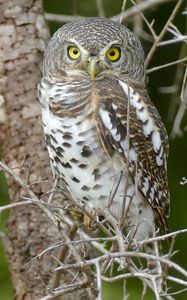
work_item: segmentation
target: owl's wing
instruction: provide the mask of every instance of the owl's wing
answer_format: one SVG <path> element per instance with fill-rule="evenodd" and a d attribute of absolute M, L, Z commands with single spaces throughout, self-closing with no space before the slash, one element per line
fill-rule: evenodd
<path fill-rule="evenodd" d="M 167 177 L 168 137 L 163 123 L 155 107 L 147 96 L 146 92 L 137 87 L 132 87 L 120 80 L 115 80 L 108 79 L 98 85 L 97 91 L 98 103 L 99 103 L 96 118 L 97 127 L 102 143 L 110 155 L 115 151 L 119 152 L 123 158 L 124 162 L 129 162 L 129 171 L 134 181 L 137 181 L 138 187 L 152 207 L 159 222 L 166 233 L 167 225 L 166 218 L 169 214 L 169 197 Z"/>

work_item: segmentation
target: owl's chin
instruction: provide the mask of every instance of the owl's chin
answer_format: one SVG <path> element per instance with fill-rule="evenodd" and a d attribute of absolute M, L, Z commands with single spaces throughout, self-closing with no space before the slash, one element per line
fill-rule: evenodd
<path fill-rule="evenodd" d="M 109 70 L 106 69 L 97 74 L 94 78 L 91 78 L 90 74 L 83 70 L 73 69 L 69 69 L 71 70 L 65 70 L 65 75 L 63 76 L 75 79 L 81 79 L 91 81 L 101 80 L 102 78 L 111 77 L 111 75 L 114 79 L 114 77 L 119 78 L 119 72 L 116 71 L 116 72 Z"/>
<path fill-rule="evenodd" d="M 86 71 L 78 69 L 68 69 L 70 70 L 65 70 L 65 75 L 68 77 L 83 77 L 88 79 L 89 77 L 91 80 L 90 76 Z"/>

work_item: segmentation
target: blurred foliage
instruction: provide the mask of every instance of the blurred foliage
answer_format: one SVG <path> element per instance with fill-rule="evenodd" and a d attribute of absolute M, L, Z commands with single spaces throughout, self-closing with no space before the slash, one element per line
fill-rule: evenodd
<path fill-rule="evenodd" d="M 1 241 L 0 242 L 0 299 L 4 300 L 8 300 L 13 299 L 13 291 L 11 283 L 10 276 L 7 265 L 5 255 Z M 8 204 L 8 190 L 5 178 L 3 173 L 1 171 L 0 173 L 0 205 L 4 205 Z M 8 211 L 4 211 L 0 217 L 0 231 L 6 233 L 7 229 L 6 228 L 6 223 L 9 213 Z"/>
<path fill-rule="evenodd" d="M 169 183 L 171 194 L 171 214 L 169 222 L 171 231 L 187 227 L 186 217 L 187 205 L 187 185 L 180 185 L 180 181 L 183 176 L 187 176 L 187 133 L 185 132 L 181 139 L 178 137 L 173 140 L 170 139 L 170 153 L 168 170 L 169 178 Z M 165 123 L 169 134 L 174 122 L 174 116 L 168 116 L 169 109 L 172 99 L 171 94 L 159 94 L 159 87 L 170 86 L 173 84 L 176 71 L 176 65 L 150 74 L 148 85 L 149 93 L 152 99 L 159 111 Z M 79 1 L 73 0 L 44 0 L 44 8 L 46 12 L 68 15 L 97 16 L 97 10 L 95 1 L 91 0 L 83 0 Z M 155 20 L 154 27 L 158 34 L 169 16 L 176 2 L 168 2 L 158 7 L 145 12 L 146 17 L 150 22 L 153 18 Z M 158 48 L 149 67 L 163 64 L 177 59 L 180 51 L 181 44 L 180 43 Z M 2 246 L 0 249 L 0 298 L 4 300 L 9 300 L 13 299 L 7 266 L 5 262 L 5 258 L 2 252 Z M 181 249 L 175 256 L 175 261 L 187 269 L 187 261 L 186 257 L 187 245 L 187 235 L 182 235 L 177 238 L 176 249 Z M 122 286 L 119 282 L 111 284 L 104 284 L 104 299 L 108 300 L 117 299 L 122 299 Z M 120 13 L 123 0 L 103 0 L 106 17 L 110 17 Z M 140 299 L 139 292 L 142 287 L 140 281 L 132 279 L 128 281 L 128 287 L 131 293 L 129 299 L 137 300 Z M 6 204 L 8 200 L 7 189 L 4 177 L 0 173 L 0 201 L 1 205 Z M 186 24 L 185 16 L 179 12 L 173 23 L 183 32 L 185 32 Z M 5 221 L 7 217 L 7 213 L 3 213 L 0 222 L 0 231 L 5 230 Z M 57 23 L 50 23 L 51 34 L 62 25 Z M 141 40 L 146 54 L 149 50 L 151 46 L 149 42 Z M 175 296 L 177 300 L 187 300 L 187 293 Z M 133 18 L 126 25 L 133 30 Z M 148 300 L 153 299 L 153 294 L 148 294 L 146 298 Z M 184 123 L 187 124 L 187 118 L 185 117 Z M 127 1 L 127 8 L 129 4 L 131 1 Z M 179 103 L 179 98 L 176 102 Z"/>

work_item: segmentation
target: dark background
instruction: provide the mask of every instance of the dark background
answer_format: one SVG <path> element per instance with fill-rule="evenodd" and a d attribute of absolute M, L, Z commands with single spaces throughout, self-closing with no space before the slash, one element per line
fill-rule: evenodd
<path fill-rule="evenodd" d="M 187 222 L 187 185 L 180 185 L 181 177 L 187 176 L 187 132 L 183 131 L 183 135 L 170 140 L 170 152 L 168 168 L 169 180 L 169 184 L 171 195 L 171 215 L 169 221 L 170 231 L 186 228 Z M 177 110 L 179 106 L 180 100 L 177 94 L 160 94 L 160 87 L 171 86 L 174 82 L 176 74 L 176 66 L 172 66 L 149 74 L 148 87 L 149 93 L 151 98 L 161 115 L 170 136 Z M 97 16 L 97 9 L 94 0 L 52 0 L 44 0 L 44 8 L 46 12 L 68 15 Z M 157 34 L 160 32 L 171 13 L 176 3 L 174 0 L 147 10 L 144 14 L 149 21 L 155 18 L 154 28 Z M 171 45 L 158 48 L 148 68 L 170 62 L 178 59 L 182 43 L 178 43 Z M 0 244 L 0 299 L 5 300 L 13 299 L 13 294 L 5 257 Z M 175 262 L 187 269 L 187 233 L 177 237 L 175 248 L 180 250 L 174 257 Z M 104 299 L 109 300 L 115 299 L 122 300 L 122 294 L 121 283 L 104 285 Z M 120 13 L 123 0 L 103 0 L 106 17 L 110 17 Z M 137 300 L 140 299 L 139 289 L 142 285 L 136 280 L 130 280 L 128 284 L 130 295 L 129 299 Z M 5 180 L 2 172 L 0 175 L 0 205 L 8 204 L 8 193 Z M 184 4 L 174 21 L 174 23 L 183 34 L 186 34 L 186 17 L 182 14 L 185 4 L 184 0 Z M 0 220 L 0 231 L 6 231 L 6 220 L 9 212 L 4 212 Z M 151 46 L 151 43 L 141 39 L 146 56 Z M 58 23 L 49 23 L 51 34 L 62 25 Z M 187 292 L 174 296 L 175 299 L 183 300 L 187 300 Z M 133 18 L 123 23 L 133 31 Z M 182 123 L 182 128 L 186 127 L 187 121 L 186 114 Z M 146 299 L 154 299 L 154 295 L 149 294 Z M 164 39 L 172 37 L 167 33 Z M 149 32 L 144 23 L 145 31 Z M 130 1 L 127 1 L 127 8 Z"/>

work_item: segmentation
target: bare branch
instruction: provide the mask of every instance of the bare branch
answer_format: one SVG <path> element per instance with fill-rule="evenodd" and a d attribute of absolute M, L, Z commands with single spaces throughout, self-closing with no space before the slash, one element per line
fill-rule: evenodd
<path fill-rule="evenodd" d="M 160 4 L 163 4 L 172 0 L 146 0 L 148 1 L 143 1 L 138 4 L 135 6 L 123 12 L 122 11 L 122 15 L 120 14 L 116 15 L 111 18 L 112 19 L 116 21 L 119 21 L 121 17 L 122 19 L 122 23 L 125 19 L 126 20 L 139 13 L 154 7 Z"/>
<path fill-rule="evenodd" d="M 84 281 L 81 281 L 77 283 L 72 283 L 74 284 L 63 287 L 60 291 L 53 291 L 51 295 L 48 295 L 44 297 L 37 299 L 40 300 L 51 300 L 57 298 L 57 296 L 64 295 L 68 293 L 73 293 L 71 292 L 76 291 L 87 287 L 88 283 L 85 279 Z"/>
<path fill-rule="evenodd" d="M 175 263 L 163 257 L 157 257 L 157 256 L 146 253 L 140 252 L 136 252 L 128 251 L 130 252 L 126 252 L 120 253 L 122 252 L 109 253 L 93 259 L 83 261 L 79 263 L 70 264 L 63 267 L 60 267 L 56 268 L 56 271 L 64 269 L 84 269 L 85 266 L 94 265 L 98 262 L 101 262 L 107 259 L 126 257 L 132 258 L 133 257 L 148 259 L 155 261 L 158 261 L 169 266 L 169 267 L 174 269 L 180 273 L 184 276 L 187 277 L 187 271 Z"/>
<path fill-rule="evenodd" d="M 12 177 L 14 178 L 15 182 L 23 188 L 28 194 L 33 202 L 34 203 L 41 209 L 42 209 L 49 218 L 58 229 L 59 224 L 59 220 L 55 215 L 51 213 L 49 209 L 48 209 L 42 204 L 38 198 L 24 181 L 14 172 L 6 165 L 1 161 L 0 162 L 0 168 L 3 170 Z"/>
<path fill-rule="evenodd" d="M 116 219 L 112 216 L 108 210 L 102 210 L 102 214 L 105 218 L 107 223 L 111 224 L 113 228 L 114 236 L 99 238 L 98 237 L 92 238 L 82 230 L 79 227 L 76 232 L 81 238 L 77 240 L 71 240 L 72 236 L 71 237 L 64 232 L 63 233 L 65 241 L 54 244 L 49 247 L 32 259 L 29 263 L 33 263 L 37 258 L 39 259 L 48 252 L 61 247 L 58 257 L 53 255 L 52 255 L 59 265 L 55 268 L 56 272 L 52 284 L 53 289 L 49 295 L 40 299 L 53 299 L 60 295 L 63 295 L 90 285 L 92 281 L 92 274 L 96 278 L 98 294 L 98 299 L 101 299 L 101 290 L 102 280 L 107 281 L 114 281 L 122 279 L 134 278 L 138 278 L 143 281 L 144 286 L 147 286 L 152 289 L 157 300 L 161 298 L 160 281 L 162 277 L 162 269 L 161 264 L 164 264 L 168 268 L 173 268 L 178 271 L 181 275 L 187 277 L 187 271 L 175 263 L 171 261 L 173 248 L 170 248 L 169 254 L 164 256 L 159 256 L 158 250 L 154 255 L 137 251 L 127 251 L 132 241 L 125 238 Z M 29 187 L 18 175 L 3 163 L 1 161 L 0 164 L 1 168 L 6 171 L 9 175 L 13 177 L 16 182 L 26 189 L 27 192 L 30 197 L 27 201 L 20 202 L 5 206 L 5 209 L 7 209 L 21 205 L 36 204 L 45 211 L 45 205 L 52 208 L 57 206 L 39 200 Z M 124 269 L 124 262 L 127 262 L 126 267 L 130 272 L 109 278 L 101 274 L 100 264 L 105 262 L 107 263 L 113 260 Z M 80 244 L 90 243 L 95 248 L 99 250 L 102 255 L 93 259 L 83 260 L 74 246 Z M 158 270 L 155 274 L 149 274 L 146 269 L 139 267 L 133 262 L 133 258 L 145 259 L 146 261 L 151 260 L 156 261 L 159 267 Z M 178 234 L 186 233 L 187 229 L 183 229 L 163 236 L 159 236 L 136 243 L 137 246 L 140 247 L 148 243 L 154 243 L 168 238 L 172 236 L 175 238 Z M 47 215 L 53 220 L 54 215 L 60 223 L 62 229 L 65 226 L 74 226 L 72 221 L 69 217 L 65 215 L 65 210 L 61 212 L 61 216 L 58 216 L 51 211 L 49 215 L 47 208 Z M 60 286 L 60 278 L 58 275 L 61 270 L 64 270 L 71 273 L 74 279 L 71 284 Z M 166 280 L 175 281 L 179 284 L 187 286 L 187 284 L 185 280 L 179 278 L 166 276 Z M 68 248 L 75 262 L 63 264 Z M 105 249 L 105 242 L 115 242 L 116 240 L 118 247 L 113 247 L 111 252 Z M 96 265 L 96 273 L 94 272 L 90 273 L 88 266 Z M 77 271 L 82 273 L 84 275 L 82 280 L 77 281 Z M 165 295 L 167 299 L 172 299 L 170 295 Z M 53 185 L 52 192 L 55 192 Z M 102 271 L 106 272 L 106 267 Z M 72 231 L 68 229 L 69 234 Z M 27 263 L 24 267 L 25 267 L 29 264 Z"/>
<path fill-rule="evenodd" d="M 46 20 L 50 22 L 66 23 L 75 21 L 81 19 L 79 18 L 83 18 L 83 16 L 67 15 L 55 14 L 49 13 L 45 13 L 44 15 Z"/>
<path fill-rule="evenodd" d="M 100 266 L 98 262 L 96 262 L 95 266 L 96 266 L 97 282 L 97 289 L 98 291 L 97 300 L 102 300 L 102 293 L 101 295 L 102 287 L 101 272 Z"/>
<path fill-rule="evenodd" d="M 168 19 L 162 30 L 158 36 L 156 38 L 146 58 L 145 62 L 145 66 L 147 67 L 158 46 L 158 44 L 162 39 L 167 30 L 170 23 L 172 22 L 181 6 L 183 2 L 183 0 L 179 0 L 176 5 L 175 8 L 174 8 L 172 13 Z"/>
<path fill-rule="evenodd" d="M 164 46 L 174 44 L 180 42 L 184 42 L 182 41 L 186 42 L 187 40 L 187 35 L 182 35 L 179 37 L 174 39 L 168 40 L 158 43 L 158 48 L 160 46 Z"/>
<path fill-rule="evenodd" d="M 144 1 L 133 7 L 128 9 L 129 10 L 123 11 L 121 13 L 110 18 L 116 21 L 122 21 L 126 20 L 139 13 L 149 9 L 156 6 L 160 4 L 163 4 L 167 2 L 173 1 L 175 0 L 146 0 L 148 1 Z M 85 16 L 73 15 L 65 15 L 59 14 L 45 13 L 45 19 L 50 22 L 52 22 L 65 23 L 74 21 L 84 17 Z"/>
<path fill-rule="evenodd" d="M 180 97 L 181 99 L 181 103 L 179 109 L 175 118 L 174 124 L 172 129 L 171 136 L 173 138 L 177 135 L 182 136 L 183 133 L 182 132 L 180 128 L 182 120 L 184 116 L 186 110 L 187 98 L 187 66 L 184 73 L 184 76 L 181 91 Z"/>
<path fill-rule="evenodd" d="M 96 0 L 96 4 L 99 18 L 100 17 L 105 17 L 105 14 L 103 5 L 103 1 L 101 0 Z"/>
<path fill-rule="evenodd" d="M 122 9 L 121 7 L 121 12 L 120 16 L 119 23 L 122 23 L 123 19 L 123 15 L 125 10 L 126 2 L 126 0 L 123 0 Z"/>
<path fill-rule="evenodd" d="M 146 73 L 149 74 L 155 71 L 168 67 L 184 62 L 187 60 L 187 56 L 183 58 L 169 63 L 154 67 L 147 70 Z"/>

